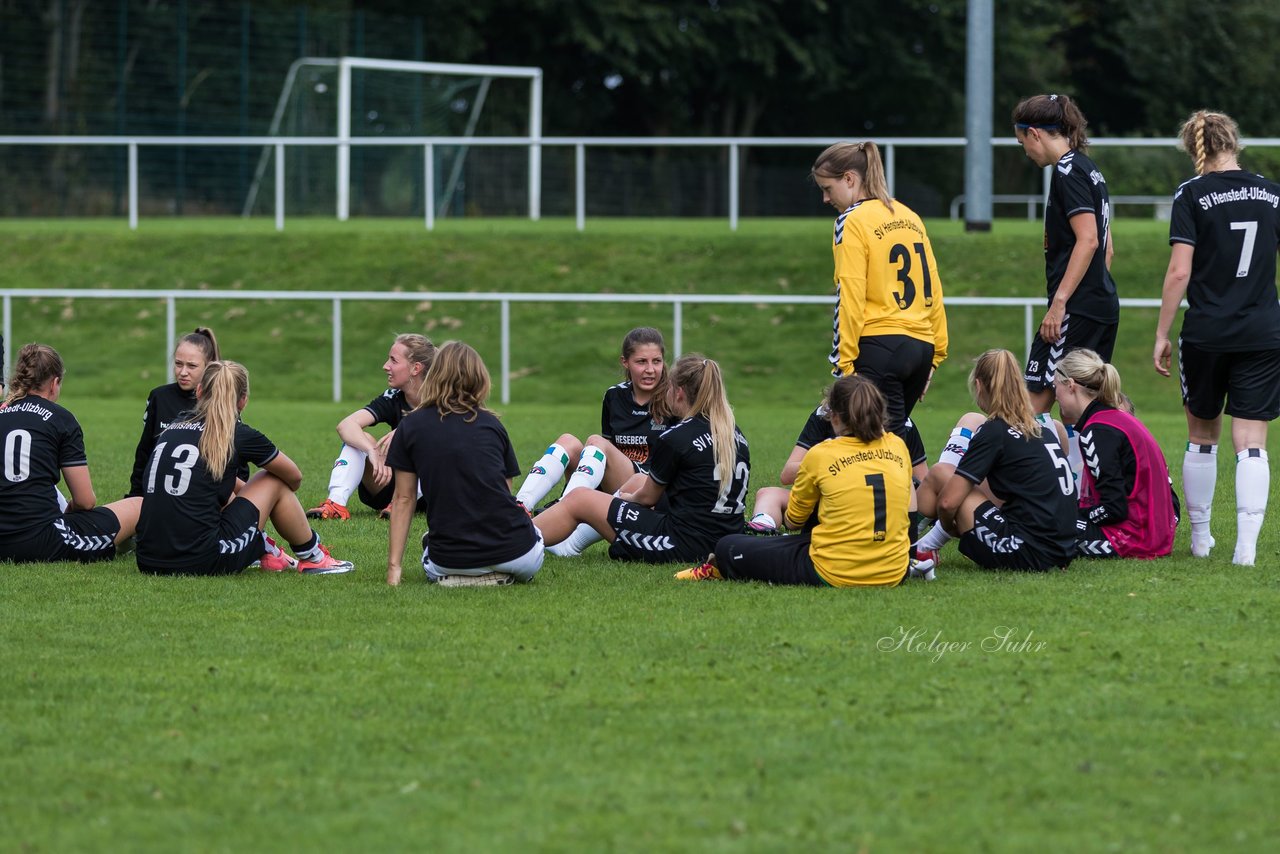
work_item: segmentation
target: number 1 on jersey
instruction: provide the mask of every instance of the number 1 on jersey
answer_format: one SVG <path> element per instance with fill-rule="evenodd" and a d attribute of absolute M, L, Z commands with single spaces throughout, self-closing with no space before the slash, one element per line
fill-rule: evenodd
<path fill-rule="evenodd" d="M 873 541 L 880 542 L 886 540 L 887 530 L 887 507 L 884 474 L 877 473 L 875 474 L 867 474 L 864 478 L 866 485 L 872 489 L 874 514 L 873 531 Z"/>

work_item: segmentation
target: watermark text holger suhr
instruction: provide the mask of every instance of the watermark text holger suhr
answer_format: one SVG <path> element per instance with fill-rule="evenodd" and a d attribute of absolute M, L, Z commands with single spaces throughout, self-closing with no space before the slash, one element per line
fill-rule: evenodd
<path fill-rule="evenodd" d="M 876 648 L 883 652 L 902 652 L 927 656 L 934 662 L 940 661 L 947 655 L 962 654 L 978 651 L 990 654 L 1008 654 L 1015 655 L 1041 652 L 1047 648 L 1049 642 L 1035 639 L 1033 630 L 1021 630 L 1016 627 L 998 626 L 980 640 L 958 640 L 945 638 L 941 630 L 933 631 L 917 626 L 899 626 L 894 632 L 877 640 Z"/>

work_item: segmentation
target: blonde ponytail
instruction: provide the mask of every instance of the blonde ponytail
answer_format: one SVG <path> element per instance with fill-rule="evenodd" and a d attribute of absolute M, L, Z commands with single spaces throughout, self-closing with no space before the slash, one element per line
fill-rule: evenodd
<path fill-rule="evenodd" d="M 679 358 L 671 372 L 671 382 L 684 391 L 689 407 L 686 417 L 703 416 L 709 421 L 718 475 L 719 497 L 724 498 L 733 482 L 737 455 L 736 425 L 732 409 L 726 396 L 721 369 L 718 363 L 699 354 L 688 354 Z"/>
<path fill-rule="evenodd" d="M 248 375 L 244 367 L 235 361 L 211 362 L 206 368 L 198 387 L 198 399 L 194 414 L 188 423 L 202 423 L 203 427 L 199 441 L 199 451 L 207 469 L 215 480 L 221 480 L 234 454 L 235 427 L 239 420 L 240 402 L 248 396 Z"/>

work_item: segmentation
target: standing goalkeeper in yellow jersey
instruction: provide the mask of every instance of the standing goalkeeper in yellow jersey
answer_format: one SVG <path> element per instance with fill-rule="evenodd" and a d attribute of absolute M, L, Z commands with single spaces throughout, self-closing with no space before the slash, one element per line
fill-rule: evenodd
<path fill-rule="evenodd" d="M 906 437 L 906 422 L 916 402 L 925 394 L 934 369 L 946 358 L 948 341 L 942 287 L 931 246 L 921 219 L 905 205 L 890 198 L 879 149 L 873 142 L 832 144 L 817 158 L 810 175 L 823 193 L 823 200 L 841 212 L 836 219 L 833 240 L 837 302 L 833 319 L 833 347 L 829 358 L 836 378 L 856 373 L 873 381 L 887 399 L 887 429 Z"/>

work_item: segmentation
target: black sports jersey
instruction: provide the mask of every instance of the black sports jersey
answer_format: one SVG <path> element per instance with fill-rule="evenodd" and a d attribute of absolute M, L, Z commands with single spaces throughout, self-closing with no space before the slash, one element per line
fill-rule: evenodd
<path fill-rule="evenodd" d="M 408 414 L 395 432 L 386 461 L 392 469 L 417 473 L 429 526 L 428 546 L 431 563 L 451 569 L 473 569 L 491 566 L 518 558 L 533 549 L 538 536 L 527 513 L 517 504 L 506 480 L 522 474 L 505 427 L 493 414 L 481 410 L 470 423 L 462 415 L 450 414 L 442 419 L 438 407 L 430 406 Z"/>
<path fill-rule="evenodd" d="M 1105 323 L 1117 323 L 1119 318 L 1119 306 L 1116 286 L 1105 264 L 1110 215 L 1109 196 L 1104 177 L 1093 161 L 1081 152 L 1069 149 L 1053 167 L 1045 212 L 1044 245 L 1048 299 L 1051 303 L 1065 273 L 1076 239 L 1070 223 L 1071 218 L 1084 212 L 1091 213 L 1095 219 L 1099 244 L 1082 279 L 1066 305 L 1066 314 L 1083 316 Z"/>
<path fill-rule="evenodd" d="M 827 408 L 824 404 L 818 406 L 810 415 L 796 440 L 795 445 L 802 448 L 808 449 L 821 442 L 835 437 L 835 433 L 831 423 Z"/>
<path fill-rule="evenodd" d="M 1108 407 L 1097 399 L 1085 409 L 1074 428 L 1080 436 L 1081 452 L 1093 476 L 1099 504 L 1088 509 L 1080 508 L 1079 515 L 1099 526 L 1121 522 L 1129 517 L 1128 497 L 1133 491 L 1137 469 L 1137 459 L 1132 446 L 1122 431 L 1103 423 L 1089 424 L 1091 416 Z"/>
<path fill-rule="evenodd" d="M 1026 436 L 995 416 L 983 424 L 973 436 L 968 450 L 956 468 L 956 473 L 975 484 L 987 481 L 993 494 L 1003 501 L 1002 514 L 1028 534 L 1027 545 L 1046 557 L 1068 559 L 1073 555 L 1076 526 L 1076 500 L 1074 480 L 1067 456 L 1060 446 L 1056 432 L 1046 428 L 1039 439 Z"/>
<path fill-rule="evenodd" d="M 62 514 L 54 492 L 63 468 L 86 466 L 87 462 L 82 430 L 72 413 L 55 403 L 38 396 L 29 394 L 0 409 L 0 449 L 3 453 L 3 463 L 0 469 L 0 540 L 20 540 L 35 534 L 37 530 Z"/>
<path fill-rule="evenodd" d="M 650 416 L 650 403 L 640 404 L 635 401 L 632 390 L 632 384 L 629 380 L 606 389 L 602 404 L 601 436 L 611 442 L 633 463 L 644 465 L 649 457 L 651 440 L 670 426 L 667 422 L 655 420 Z"/>
<path fill-rule="evenodd" d="M 403 393 L 400 389 L 389 388 L 363 408 L 374 417 L 374 424 L 385 423 L 393 429 L 397 428 L 403 418 L 413 410 Z"/>
<path fill-rule="evenodd" d="M 161 433 L 144 474 L 143 501 L 137 528 L 137 559 L 140 564 L 159 569 L 186 569 L 191 556 L 218 552 L 218 531 L 221 514 L 234 489 L 237 469 L 248 462 L 263 468 L 280 453 L 262 433 L 243 423 L 236 423 L 231 459 L 221 479 L 214 480 L 199 453 L 199 440 L 204 427 L 203 422 L 179 422 Z"/>
<path fill-rule="evenodd" d="M 734 470 L 728 492 L 721 498 L 720 484 L 716 477 L 716 455 L 712 440 L 710 422 L 703 416 L 695 416 L 682 421 L 659 435 L 651 447 L 649 473 L 654 481 L 663 485 L 670 502 L 669 515 L 675 527 L 688 539 L 703 538 L 712 544 L 721 536 L 742 532 L 750 468 L 750 455 L 746 437 L 735 427 L 736 450 Z"/>
<path fill-rule="evenodd" d="M 185 391 L 176 382 L 154 388 L 149 395 L 144 412 L 142 432 L 135 451 L 135 459 L 130 481 L 130 488 L 126 497 L 144 496 L 144 480 L 146 469 L 157 440 L 161 433 L 180 420 L 179 416 L 194 409 L 196 401 L 195 391 Z"/>
<path fill-rule="evenodd" d="M 1241 170 L 1211 173 L 1191 179 L 1180 186 L 1173 199 L 1169 243 L 1184 243 L 1195 247 L 1187 294 L 1188 306 L 1180 338 L 1209 351 L 1260 351 L 1280 348 L 1280 307 L 1276 293 L 1277 247 L 1280 243 L 1280 185 Z"/>

